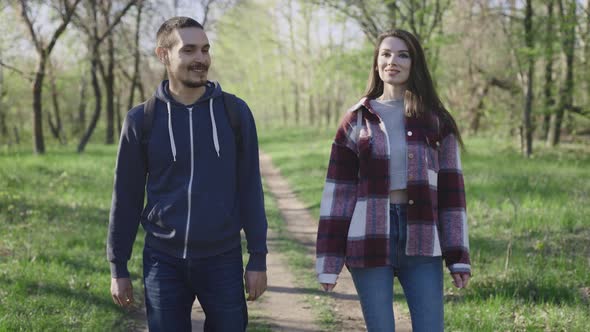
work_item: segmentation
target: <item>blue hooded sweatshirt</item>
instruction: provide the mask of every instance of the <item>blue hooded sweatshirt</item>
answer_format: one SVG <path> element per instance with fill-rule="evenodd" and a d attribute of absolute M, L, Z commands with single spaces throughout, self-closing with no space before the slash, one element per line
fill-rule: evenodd
<path fill-rule="evenodd" d="M 183 105 L 172 98 L 168 89 L 168 81 L 163 81 L 156 92 L 156 105 L 148 145 L 142 144 L 143 105 L 136 106 L 127 113 L 122 129 L 117 159 L 107 242 L 107 257 L 111 264 L 111 276 L 117 278 L 129 277 L 127 265 L 140 222 L 146 231 L 145 245 L 172 256 L 185 259 L 215 256 L 241 245 L 240 230 L 244 229 L 250 258 L 246 269 L 253 271 L 266 271 L 266 241 L 267 227 L 259 167 L 257 134 L 253 117 L 246 103 L 240 99 L 238 103 L 241 134 L 241 152 L 237 161 L 235 137 L 224 107 L 221 87 L 216 83 L 208 82 L 204 95 L 192 105 Z M 144 206 L 144 194 L 148 200 Z"/>

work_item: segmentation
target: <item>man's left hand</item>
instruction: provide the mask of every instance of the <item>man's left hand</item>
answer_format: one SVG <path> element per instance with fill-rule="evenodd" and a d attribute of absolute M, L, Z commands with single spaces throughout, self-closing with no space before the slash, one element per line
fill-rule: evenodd
<path fill-rule="evenodd" d="M 248 294 L 247 301 L 254 301 L 264 293 L 267 287 L 267 278 L 266 271 L 246 271 L 244 277 L 246 287 L 246 291 Z"/>

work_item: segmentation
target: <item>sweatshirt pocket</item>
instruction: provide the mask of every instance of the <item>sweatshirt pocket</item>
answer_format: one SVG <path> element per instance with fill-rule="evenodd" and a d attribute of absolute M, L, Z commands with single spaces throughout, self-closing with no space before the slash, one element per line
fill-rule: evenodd
<path fill-rule="evenodd" d="M 146 208 L 142 221 L 145 230 L 154 236 L 161 239 L 171 239 L 175 237 L 177 232 L 177 226 L 181 210 L 182 212 L 182 205 L 187 205 L 181 203 L 181 201 L 177 195 L 173 197 L 164 197 L 156 201 L 151 208 Z M 183 210 L 186 211 L 186 206 Z"/>

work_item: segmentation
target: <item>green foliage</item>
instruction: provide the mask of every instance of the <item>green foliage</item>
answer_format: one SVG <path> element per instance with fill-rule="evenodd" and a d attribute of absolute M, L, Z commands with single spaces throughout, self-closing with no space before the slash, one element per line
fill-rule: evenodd
<path fill-rule="evenodd" d="M 445 279 L 446 326 L 449 331 L 547 330 L 585 331 L 590 324 L 590 304 L 588 296 L 590 284 L 590 220 L 590 207 L 587 203 L 590 187 L 590 152 L 587 146 L 571 144 L 554 150 L 540 148 L 532 159 L 523 159 L 508 142 L 497 139 L 467 139 L 467 152 L 462 155 L 467 196 L 473 277 L 467 290 L 457 290 L 450 283 L 450 278 Z M 315 216 L 319 216 L 319 205 L 334 130 L 324 130 L 299 128 L 287 130 L 269 130 L 261 132 L 261 148 L 272 156 L 274 162 Z"/>

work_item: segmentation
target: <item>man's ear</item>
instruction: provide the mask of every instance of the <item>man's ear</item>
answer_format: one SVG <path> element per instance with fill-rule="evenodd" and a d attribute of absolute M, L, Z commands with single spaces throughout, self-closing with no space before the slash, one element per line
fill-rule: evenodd
<path fill-rule="evenodd" d="M 156 55 L 160 61 L 161 62 L 166 65 L 168 65 L 168 51 L 166 48 L 162 47 L 157 47 L 155 50 Z"/>

